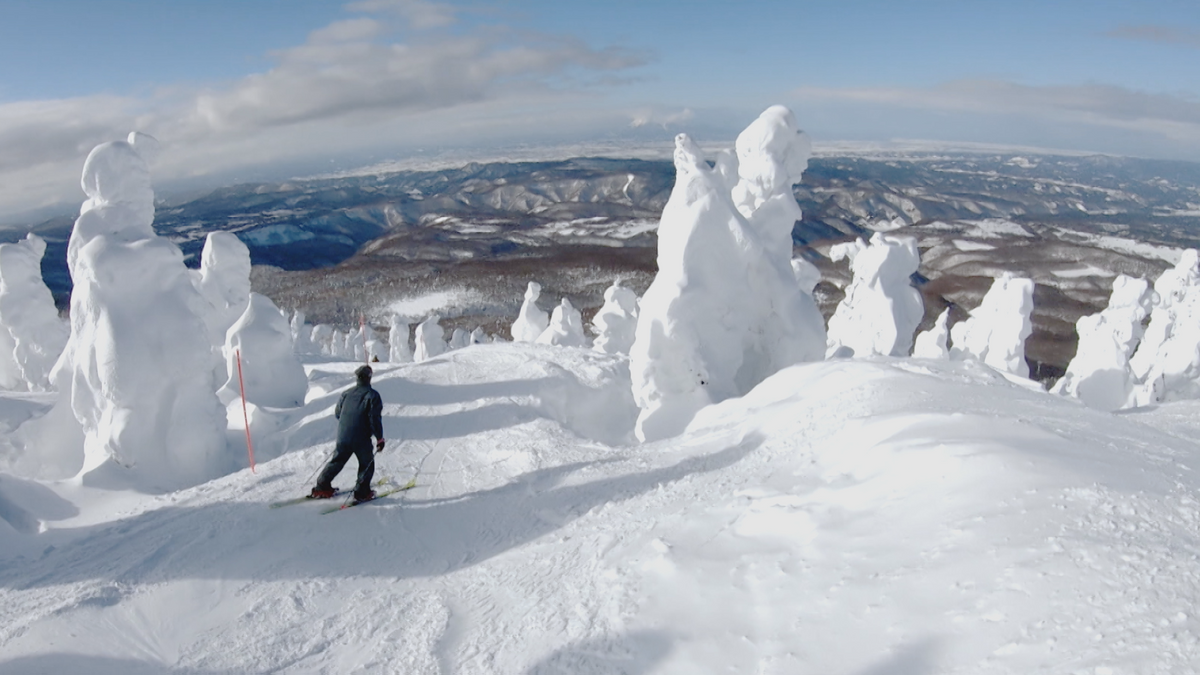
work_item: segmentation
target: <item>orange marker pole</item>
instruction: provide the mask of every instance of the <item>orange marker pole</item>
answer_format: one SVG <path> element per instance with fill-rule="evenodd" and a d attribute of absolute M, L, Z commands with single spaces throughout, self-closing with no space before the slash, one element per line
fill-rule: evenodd
<path fill-rule="evenodd" d="M 237 360 L 237 364 L 244 420 L 250 466 L 253 473 L 256 473 L 255 464 L 251 434 L 249 426 L 242 369 L 242 364 L 240 354 L 240 349 L 235 351 Z"/>

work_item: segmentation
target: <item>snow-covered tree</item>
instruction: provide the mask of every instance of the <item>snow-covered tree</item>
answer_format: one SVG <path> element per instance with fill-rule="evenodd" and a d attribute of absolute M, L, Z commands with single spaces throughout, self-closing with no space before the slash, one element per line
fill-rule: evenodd
<path fill-rule="evenodd" d="M 1120 275 L 1115 280 L 1108 305 L 1103 311 L 1077 319 L 1076 328 L 1079 340 L 1077 350 L 1064 375 L 1052 389 L 1052 393 L 1076 397 L 1090 407 L 1104 410 L 1113 411 L 1126 406 L 1133 389 L 1134 379 L 1128 362 L 1142 337 L 1144 320 L 1151 310 L 1154 294 L 1146 280 Z"/>
<path fill-rule="evenodd" d="M 391 319 L 388 338 L 389 348 L 388 360 L 393 363 L 407 363 L 413 361 L 413 355 L 409 344 L 410 332 L 409 323 L 403 318 L 394 314 Z"/>
<path fill-rule="evenodd" d="M 256 405 L 279 408 L 298 406 L 304 402 L 307 391 L 307 379 L 304 369 L 292 348 L 290 327 L 284 316 L 270 299 L 258 293 L 251 293 L 245 311 L 229 330 L 223 349 L 229 378 L 218 392 L 219 399 L 226 405 L 240 397 L 240 383 L 245 384 L 245 400 Z M 240 353 L 242 381 L 238 379 L 238 357 Z"/>
<path fill-rule="evenodd" d="M 470 335 L 464 328 L 455 328 L 452 332 L 448 345 L 448 349 L 451 350 L 461 349 L 470 345 Z"/>
<path fill-rule="evenodd" d="M 440 317 L 436 315 L 431 315 L 417 326 L 415 333 L 416 348 L 414 358 L 416 362 L 424 361 L 437 356 L 446 352 L 448 346 L 444 339 L 444 330 L 439 324 Z"/>
<path fill-rule="evenodd" d="M 224 437 L 225 413 L 215 394 L 213 351 L 205 319 L 210 306 L 197 289 L 176 244 L 153 233 L 154 203 L 148 168 L 136 149 L 128 141 L 98 145 L 85 160 L 82 183 L 87 199 L 68 242 L 68 265 L 74 285 L 71 300 L 71 335 L 52 376 L 61 394 L 60 404 L 69 406 L 84 435 L 82 474 L 117 473 L 158 488 L 194 484 L 237 468 L 237 460 L 228 454 Z"/>
<path fill-rule="evenodd" d="M 535 342 L 548 326 L 549 320 L 547 313 L 539 308 L 536 303 L 541 291 L 541 286 L 536 282 L 530 281 L 524 295 L 524 299 L 518 317 L 511 327 L 511 333 L 515 342 Z"/>
<path fill-rule="evenodd" d="M 637 296 L 633 291 L 622 286 L 618 279 L 604 292 L 605 303 L 593 318 L 593 328 L 596 334 L 593 349 L 600 352 L 612 354 L 628 354 L 634 340 L 639 310 Z"/>
<path fill-rule="evenodd" d="M 208 233 L 202 250 L 200 269 L 194 274 L 197 287 L 210 307 L 204 318 L 208 327 L 210 339 L 218 351 L 223 347 L 228 329 L 242 316 L 249 302 L 251 261 L 248 247 L 233 233 L 221 231 Z"/>
<path fill-rule="evenodd" d="M 327 324 L 318 324 L 312 328 L 311 337 L 311 341 L 317 351 L 327 356 L 332 356 L 333 352 L 331 347 L 334 333 L 334 329 Z"/>
<path fill-rule="evenodd" d="M 1164 272 L 1154 284 L 1156 299 L 1144 337 L 1130 361 L 1131 369 L 1137 381 L 1131 402 L 1137 406 L 1172 400 L 1200 398 L 1200 254 L 1194 249 L 1185 250 L 1175 267 Z"/>
<path fill-rule="evenodd" d="M 980 306 L 970 313 L 969 318 L 954 325 L 951 330 L 951 358 L 975 358 L 998 370 L 1025 377 L 1029 376 L 1028 365 L 1025 360 L 1025 342 L 1032 331 L 1031 315 L 1033 307 L 1034 281 L 1006 273 L 997 278 L 982 300 Z"/>
<path fill-rule="evenodd" d="M 920 333 L 916 337 L 912 356 L 917 358 L 944 359 L 948 358 L 949 354 L 948 340 L 949 336 L 948 320 L 949 314 L 949 307 L 941 312 L 930 329 Z"/>
<path fill-rule="evenodd" d="M 663 438 L 681 432 L 702 406 L 742 394 L 779 369 L 803 361 L 823 358 L 825 342 L 824 322 L 812 298 L 799 289 L 791 263 L 792 249 L 791 231 L 801 214 L 791 190 L 807 163 L 810 145 L 788 109 L 776 105 L 766 111 L 736 139 L 737 183 L 731 188 L 733 155 L 723 154 L 718 170 L 711 168 L 696 145 L 684 133 L 677 136 L 674 156 L 677 178 L 658 228 L 658 273 L 641 301 L 635 341 L 630 354 L 635 399 L 641 409 L 636 432 L 641 440 Z"/>
<path fill-rule="evenodd" d="M 41 263 L 46 247 L 44 240 L 31 233 L 18 243 L 0 244 L 0 387 L 7 389 L 43 391 L 50 387 L 49 373 L 65 347 L 69 336 L 69 327 L 58 315 L 51 293 L 42 278 Z"/>
<path fill-rule="evenodd" d="M 309 354 L 313 353 L 314 349 L 311 339 L 312 328 L 306 324 L 306 317 L 303 311 L 298 309 L 294 311 L 289 324 L 293 342 L 293 349 L 296 354 Z"/>
<path fill-rule="evenodd" d="M 846 289 L 846 295 L 829 321 L 828 334 L 828 354 L 845 347 L 859 356 L 873 355 L 908 356 L 913 344 L 913 335 L 923 316 L 924 308 L 920 293 L 912 286 L 910 278 L 919 266 L 920 256 L 913 238 L 874 233 L 867 245 L 860 239 L 850 245 L 838 245 L 831 249 L 830 256 L 834 261 L 849 257 L 853 279 Z"/>
<path fill-rule="evenodd" d="M 553 311 L 548 327 L 536 340 L 540 344 L 574 347 L 587 347 L 587 339 L 584 332 L 581 313 L 575 309 L 567 298 L 562 298 L 561 302 Z"/>

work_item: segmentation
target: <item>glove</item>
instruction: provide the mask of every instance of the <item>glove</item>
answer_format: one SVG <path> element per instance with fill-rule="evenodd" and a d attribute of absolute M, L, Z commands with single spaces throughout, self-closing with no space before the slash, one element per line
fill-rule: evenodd
<path fill-rule="evenodd" d="M 385 439 L 379 439 L 376 444 L 376 452 L 380 454 L 383 450 L 385 445 Z"/>

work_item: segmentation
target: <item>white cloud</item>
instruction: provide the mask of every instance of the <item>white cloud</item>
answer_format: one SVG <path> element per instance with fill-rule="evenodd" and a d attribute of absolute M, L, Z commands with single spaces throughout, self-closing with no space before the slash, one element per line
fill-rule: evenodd
<path fill-rule="evenodd" d="M 525 105 L 552 106 L 563 104 L 584 87 L 580 78 L 617 72 L 641 64 L 641 57 L 616 49 L 595 49 L 571 38 L 521 33 L 494 24 L 450 32 L 438 30 L 456 23 L 456 8 L 422 0 L 365 0 L 348 6 L 352 11 L 371 14 L 338 21 L 310 33 L 306 43 L 273 53 L 274 67 L 225 85 L 198 90 L 175 89 L 141 97 L 96 96 L 74 99 L 0 104 L 0 215 L 78 197 L 78 174 L 86 153 L 99 142 L 123 138 L 131 130 L 145 131 L 164 141 L 164 160 L 156 170 L 159 181 L 333 152 L 419 142 L 422 130 L 413 126 L 461 119 L 472 121 L 462 129 L 463 140 L 520 123 L 520 118 L 493 124 L 477 119 L 477 106 L 484 104 L 499 114 Z"/>
<path fill-rule="evenodd" d="M 996 115 L 1018 115 L 1060 124 L 1081 124 L 1101 130 L 1108 128 L 1195 145 L 1194 149 L 1200 156 L 1200 101 L 1170 95 L 1141 92 L 1114 86 L 1093 84 L 1074 86 L 1032 86 L 994 80 L 961 80 L 930 88 L 828 88 L 806 87 L 795 90 L 795 95 L 806 102 L 853 103 L 877 106 L 890 106 L 935 112 L 957 112 Z"/>
<path fill-rule="evenodd" d="M 639 128 L 654 125 L 661 126 L 664 130 L 675 127 L 692 120 L 695 116 L 691 108 L 685 108 L 676 112 L 668 113 L 651 109 L 636 110 L 632 115 L 629 126 L 635 128 Z"/>

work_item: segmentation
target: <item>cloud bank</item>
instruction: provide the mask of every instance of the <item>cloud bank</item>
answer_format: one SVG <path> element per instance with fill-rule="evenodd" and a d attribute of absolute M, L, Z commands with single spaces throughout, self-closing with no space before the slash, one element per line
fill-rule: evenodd
<path fill-rule="evenodd" d="M 361 14 L 312 31 L 304 44 L 273 53 L 273 68 L 232 82 L 199 90 L 160 90 L 145 98 L 111 95 L 0 104 L 0 215 L 79 198 L 78 176 L 83 157 L 98 143 L 124 137 L 131 129 L 146 132 L 164 141 L 163 163 L 154 167 L 158 181 L 167 181 L 332 152 L 451 141 L 460 128 L 464 137 L 477 139 L 514 132 L 517 111 L 535 109 L 528 121 L 562 127 L 563 121 L 540 120 L 537 111 L 570 104 L 596 78 L 642 65 L 645 56 L 614 48 L 592 48 L 573 38 L 520 32 L 495 24 L 464 24 L 456 7 L 420 0 L 362 0 L 346 7 Z"/>

